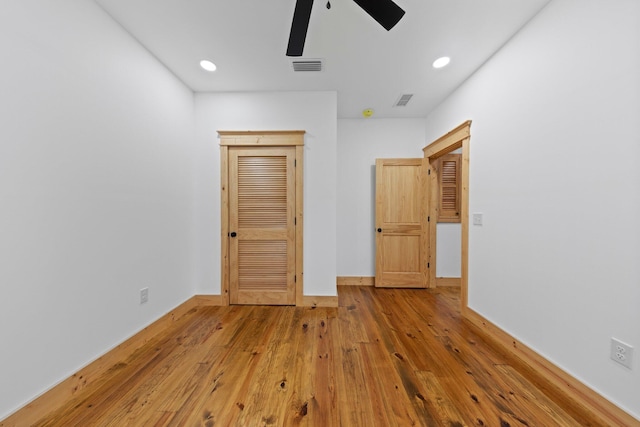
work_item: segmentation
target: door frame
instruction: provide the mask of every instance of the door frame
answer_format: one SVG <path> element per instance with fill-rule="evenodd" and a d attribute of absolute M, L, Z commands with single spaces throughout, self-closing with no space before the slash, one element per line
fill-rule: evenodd
<path fill-rule="evenodd" d="M 472 121 L 468 120 L 436 140 L 423 149 L 425 164 L 430 183 L 424 199 L 429 218 L 434 219 L 427 222 L 427 227 L 424 227 L 424 244 L 427 248 L 428 258 L 428 263 L 432 266 L 429 270 L 427 287 L 435 287 L 436 279 L 437 220 L 438 210 L 437 196 L 439 183 L 436 174 L 430 173 L 438 158 L 462 147 L 461 166 L 461 284 L 461 293 L 460 300 L 462 313 L 466 313 L 468 302 L 468 269 L 469 215 L 469 164 L 470 142 L 470 129 Z"/>
<path fill-rule="evenodd" d="M 219 130 L 220 148 L 221 198 L 221 288 L 222 304 L 228 306 L 230 302 L 229 290 L 230 286 L 229 223 L 229 147 L 278 147 L 295 146 L 295 193 L 296 197 L 295 210 L 295 282 L 295 306 L 303 306 L 303 180 L 304 130 L 250 131 L 229 131 Z"/>

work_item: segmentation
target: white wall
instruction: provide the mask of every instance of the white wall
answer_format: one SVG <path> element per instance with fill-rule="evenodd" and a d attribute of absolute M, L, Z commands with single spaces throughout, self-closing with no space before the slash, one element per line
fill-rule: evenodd
<path fill-rule="evenodd" d="M 461 227 L 460 223 L 438 223 L 436 232 L 437 236 L 436 257 L 436 277 L 457 278 L 461 278 Z"/>
<path fill-rule="evenodd" d="M 424 119 L 342 119 L 338 120 L 338 169 L 337 173 L 338 197 L 338 276 L 375 276 L 375 158 L 421 158 L 425 142 Z"/>
<path fill-rule="evenodd" d="M 192 187 L 193 95 L 91 1 L 10 0 L 0 3 L 0 88 L 0 287 L 0 341 L 2 345 L 0 369 L 0 419 L 148 324 L 192 295 Z M 144 306 L 139 305 L 139 289 L 150 286 L 150 302 Z"/>
<path fill-rule="evenodd" d="M 640 103 L 640 2 L 633 0 L 554 0 L 531 23 L 427 118 L 427 140 L 437 136 L 465 120 L 473 118 L 470 167 L 470 212 L 484 212 L 484 226 L 470 226 L 469 306 L 640 419 L 640 221 L 640 166 L 640 137 L 637 131 Z M 609 341 L 612 335 L 636 347 L 636 355 L 632 371 L 609 360 Z"/>
<path fill-rule="evenodd" d="M 338 248 L 338 276 L 375 276 L 375 159 L 380 158 L 421 158 L 423 154 L 422 149 L 440 135 L 429 140 L 425 139 L 424 119 L 372 119 L 338 119 Z M 438 224 L 438 241 L 436 262 L 438 277 L 460 277 L 460 224 Z"/>
<path fill-rule="evenodd" d="M 305 130 L 304 165 L 304 294 L 336 296 L 336 134 L 337 100 L 335 92 L 290 92 L 286 93 L 205 93 L 196 95 L 197 163 L 197 264 L 197 292 L 204 294 L 220 294 L 220 152 L 217 130 Z"/>

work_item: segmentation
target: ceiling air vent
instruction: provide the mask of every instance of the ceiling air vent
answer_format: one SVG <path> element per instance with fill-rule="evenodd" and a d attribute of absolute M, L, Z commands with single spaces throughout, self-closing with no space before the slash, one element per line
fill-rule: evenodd
<path fill-rule="evenodd" d="M 397 102 L 396 101 L 395 106 L 397 106 L 402 107 L 407 105 L 411 98 L 412 98 L 413 94 L 404 94 L 402 95 L 401 95 Z"/>
<path fill-rule="evenodd" d="M 318 72 L 322 70 L 322 64 L 321 60 L 294 60 L 292 62 L 293 68 L 295 72 L 312 71 Z"/>

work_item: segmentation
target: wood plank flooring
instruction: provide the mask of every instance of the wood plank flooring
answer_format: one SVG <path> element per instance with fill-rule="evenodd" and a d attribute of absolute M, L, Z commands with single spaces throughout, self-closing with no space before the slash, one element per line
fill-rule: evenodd
<path fill-rule="evenodd" d="M 508 358 L 483 341 L 460 319 L 458 290 L 450 288 L 431 290 L 408 290 L 350 286 L 339 288 L 339 308 L 306 308 L 257 306 L 201 307 L 186 314 L 184 319 L 111 368 L 107 374 L 35 424 L 39 426 L 446 426 L 578 426 L 596 425 L 589 417 L 567 404 L 548 396 L 515 368 Z"/>

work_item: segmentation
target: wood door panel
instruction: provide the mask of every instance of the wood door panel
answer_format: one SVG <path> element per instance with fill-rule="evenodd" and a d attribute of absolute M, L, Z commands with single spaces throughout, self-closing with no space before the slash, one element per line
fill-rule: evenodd
<path fill-rule="evenodd" d="M 376 275 L 375 286 L 380 287 L 405 287 L 410 288 L 425 287 L 424 279 L 426 266 L 423 265 L 423 243 L 422 239 L 423 227 L 421 220 L 424 216 L 422 197 L 424 189 L 422 159 L 376 159 Z"/>
<path fill-rule="evenodd" d="M 271 240 L 282 240 L 286 241 L 288 236 L 287 230 L 283 230 L 263 228 L 251 228 L 249 229 L 239 229 L 243 231 L 238 231 L 238 236 L 242 240 L 258 240 L 262 239 Z"/>
<path fill-rule="evenodd" d="M 287 292 L 268 290 L 270 291 L 250 290 L 241 291 L 236 291 L 234 304 L 239 305 L 292 305 L 287 303 L 282 303 L 289 298 L 289 293 Z"/>
<path fill-rule="evenodd" d="M 422 281 L 421 276 L 414 273 L 394 273 L 392 274 L 386 274 L 384 277 L 384 286 L 377 286 L 375 287 L 396 288 L 424 288 Z"/>
<path fill-rule="evenodd" d="M 386 191 L 384 195 L 385 199 L 382 221 L 387 224 L 415 224 L 420 222 L 420 211 L 421 213 L 420 199 L 413 196 L 420 193 L 420 171 L 421 165 L 407 164 L 409 165 L 384 165 L 382 172 L 383 184 Z"/>
<path fill-rule="evenodd" d="M 419 234 L 421 231 L 421 226 L 414 224 L 392 224 L 386 223 L 386 233 L 401 234 L 409 234 L 407 235 Z"/>
<path fill-rule="evenodd" d="M 233 147 L 229 150 L 229 227 L 234 236 L 230 236 L 230 275 L 230 300 L 232 304 L 255 304 L 288 305 L 295 304 L 295 264 L 296 260 L 295 217 L 295 163 L 296 150 L 292 147 L 269 147 L 259 148 Z"/>
<path fill-rule="evenodd" d="M 257 290 L 266 291 L 278 291 L 282 292 L 287 290 L 287 241 L 273 241 L 265 240 L 261 241 L 239 240 L 238 245 L 238 291 L 245 291 Z"/>
<path fill-rule="evenodd" d="M 383 268 L 385 272 L 392 273 L 420 273 L 420 247 L 421 243 L 419 234 L 417 235 L 386 235 L 382 237 L 382 246 L 383 254 L 393 254 L 397 256 L 383 256 Z"/>
<path fill-rule="evenodd" d="M 237 174 L 238 184 L 238 228 L 282 228 L 286 229 L 288 217 L 287 206 L 287 156 L 247 156 L 243 155 L 237 157 L 238 165 Z"/>

